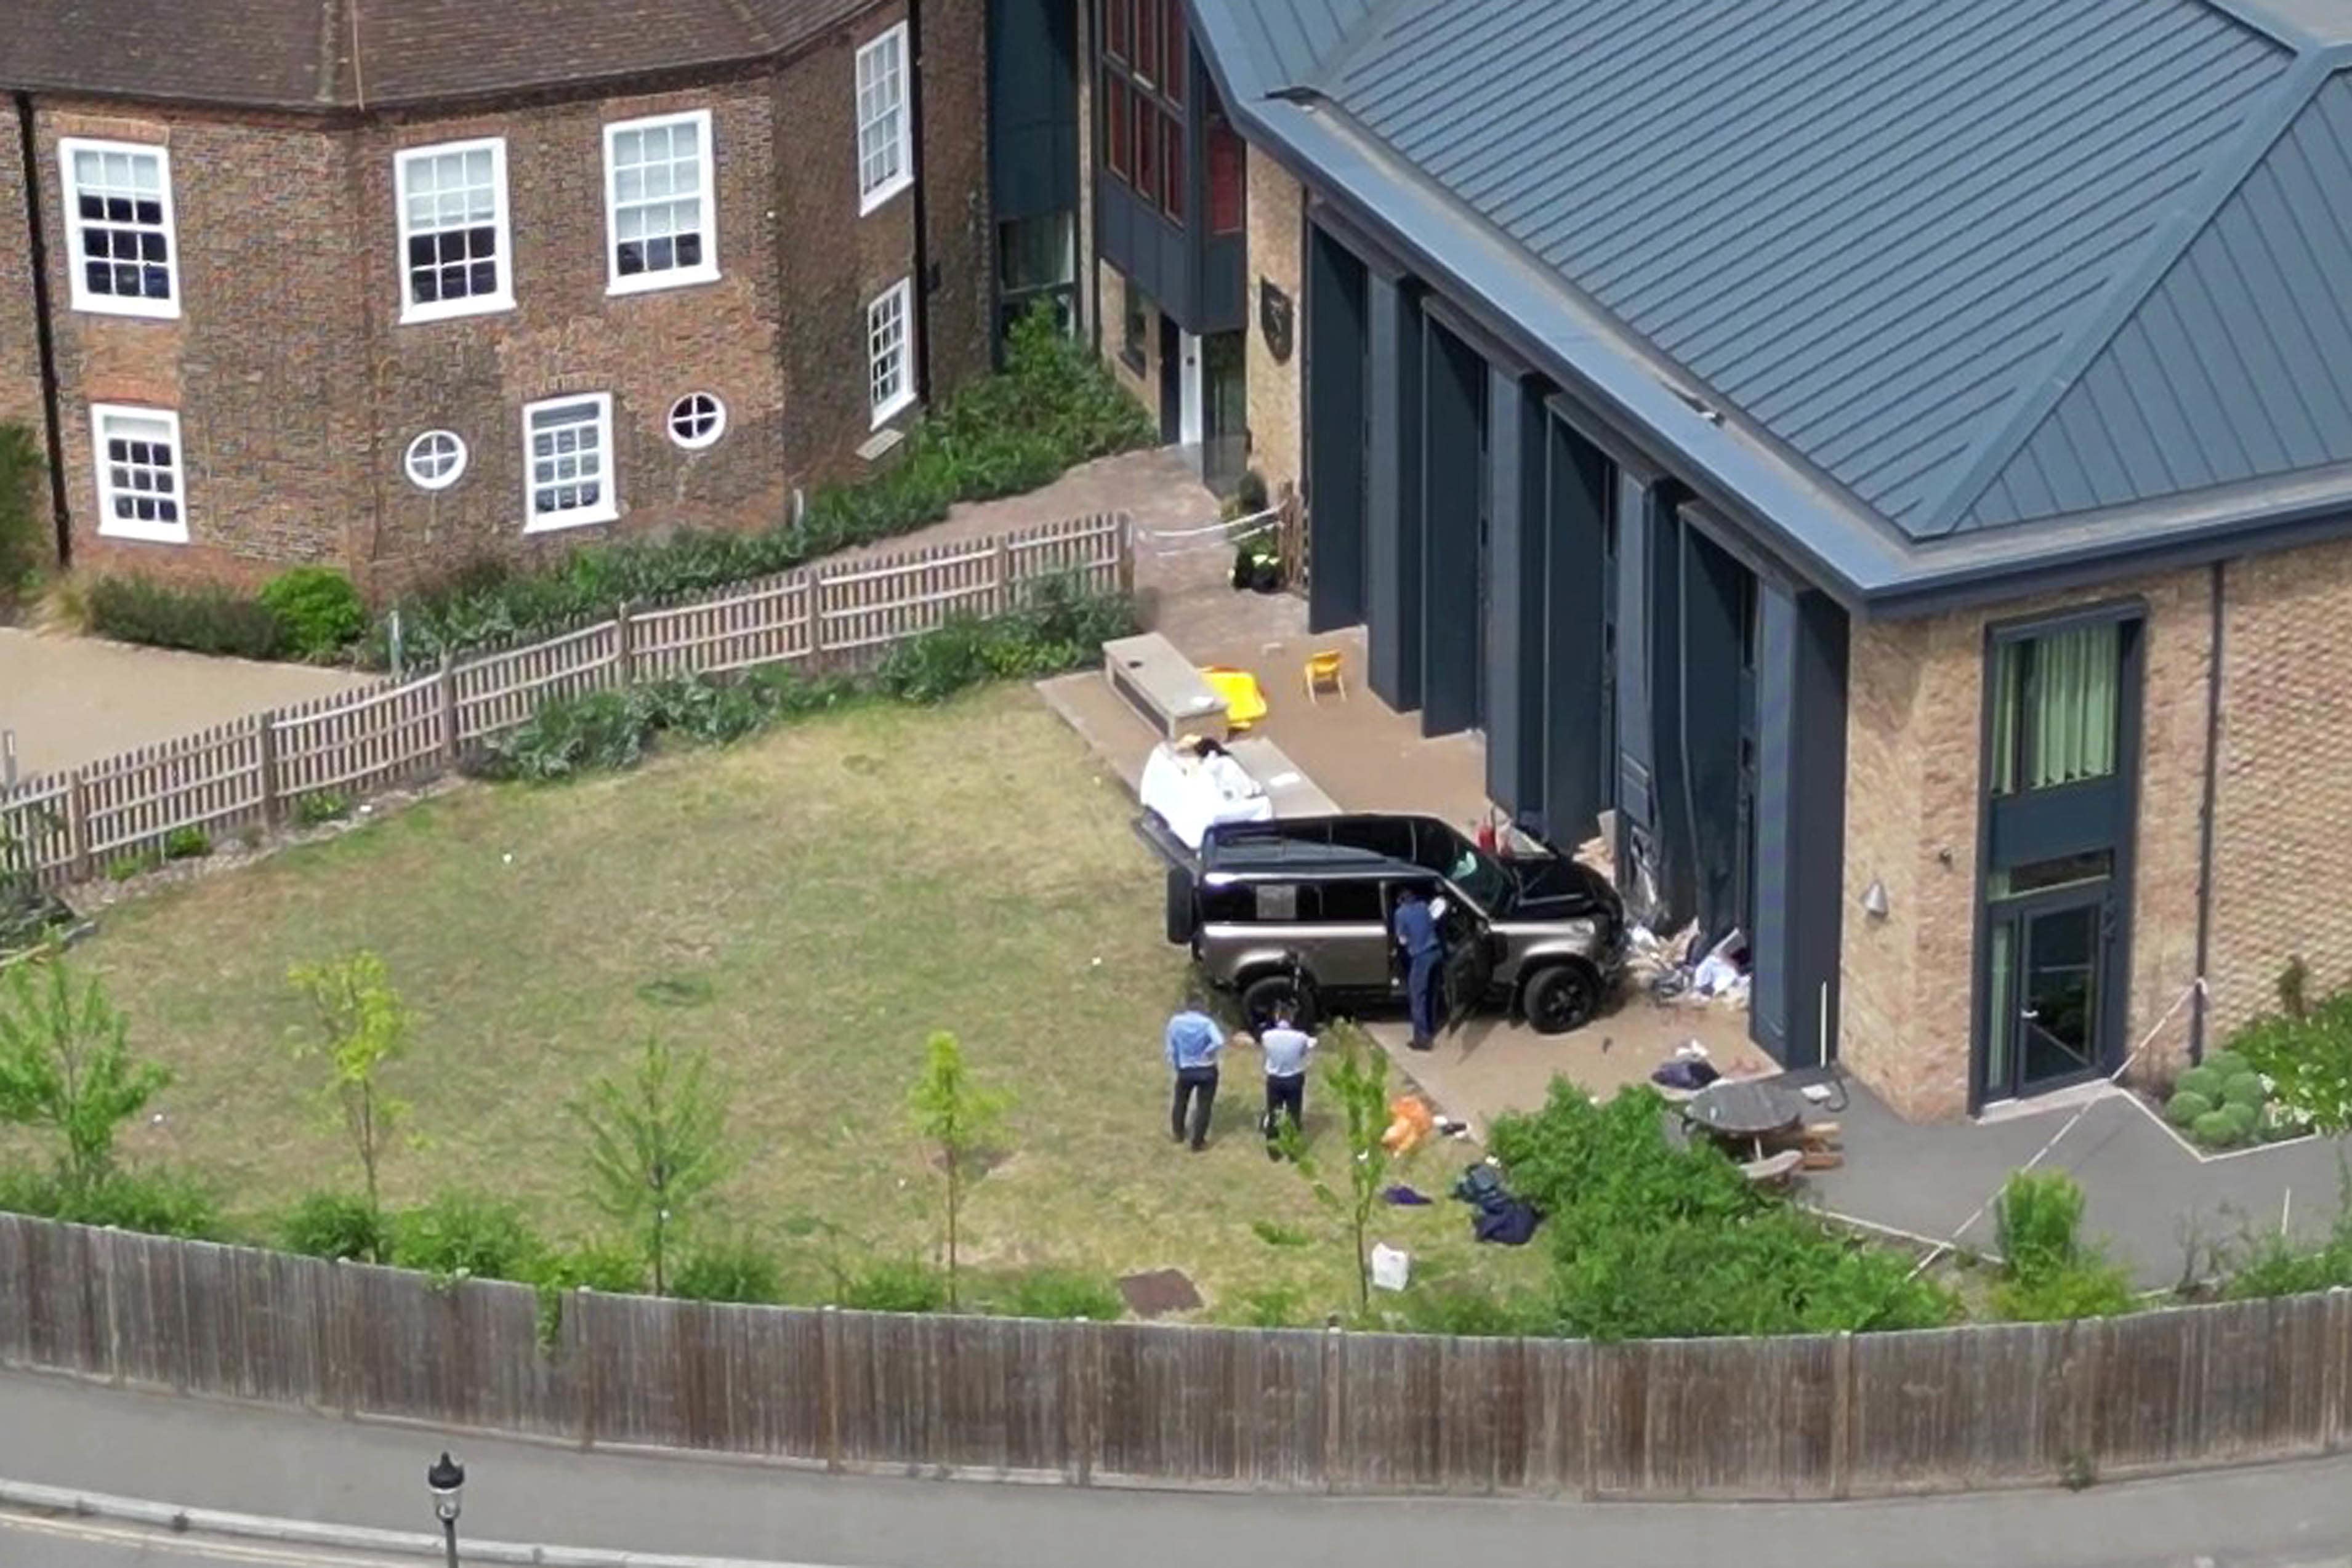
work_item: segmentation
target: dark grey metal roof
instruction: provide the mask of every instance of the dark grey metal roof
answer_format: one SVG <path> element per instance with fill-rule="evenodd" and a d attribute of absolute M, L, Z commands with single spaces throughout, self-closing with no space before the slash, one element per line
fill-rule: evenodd
<path fill-rule="evenodd" d="M 2352 243 L 2352 106 L 2329 73 L 2346 64 L 2347 0 L 1386 0 L 1323 49 L 1312 72 L 1258 43 L 1311 4 L 1324 27 L 1330 0 L 1193 0 L 1204 43 L 1244 127 L 1416 261 L 1507 321 L 1562 384 L 1650 434 L 1713 503 L 1853 601 L 2212 536 L 2331 506 L 2352 516 L 2352 474 L 2318 469 L 2352 455 L 2352 327 L 2327 280 Z M 2221 420 L 2230 434 L 2190 465 L 2164 430 Z M 2091 432 L 2127 395 L 2147 427 Z M 1692 415 L 1678 389 L 1723 412 L 1719 425 Z M 2262 493 L 2243 482 L 2273 475 L 2294 484 Z"/>

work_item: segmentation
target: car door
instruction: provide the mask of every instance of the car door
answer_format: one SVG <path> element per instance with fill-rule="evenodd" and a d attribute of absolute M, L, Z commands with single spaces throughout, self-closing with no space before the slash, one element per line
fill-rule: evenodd
<path fill-rule="evenodd" d="M 1391 988 L 1388 951 L 1392 945 L 1379 883 L 1367 879 L 1332 878 L 1318 887 L 1318 914 L 1308 963 L 1318 985 L 1327 989 L 1380 995 Z"/>
<path fill-rule="evenodd" d="M 1446 951 L 1444 977 L 1447 1014 L 1445 1028 L 1449 1034 L 1483 1004 L 1493 983 L 1501 941 L 1481 913 L 1456 892 L 1447 892 L 1448 908 L 1445 920 Z"/>

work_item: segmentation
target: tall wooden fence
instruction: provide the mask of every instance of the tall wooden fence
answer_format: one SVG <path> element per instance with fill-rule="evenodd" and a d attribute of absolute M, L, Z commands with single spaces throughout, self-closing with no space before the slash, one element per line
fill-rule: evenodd
<path fill-rule="evenodd" d="M 1246 1489 L 1579 1496 L 1601 1499 L 1821 1499 L 2038 1484 L 2335 1452 L 2347 1433 L 2352 1292 L 2172 1310 L 2103 1322 L 1974 1327 L 1889 1334 L 1605 1344 L 856 1313 L 572 1293 L 551 1322 L 530 1289 L 480 1281 L 445 1284 L 414 1273 L 0 1216 L 0 1365 L 354 1416 L 405 1419 L 578 1443 L 720 1452 L 840 1469 Z"/>
<path fill-rule="evenodd" d="M 655 679 L 784 663 L 818 670 L 858 669 L 956 615 L 994 615 L 1018 607 L 1024 585 L 1065 577 L 1097 593 L 1131 586 L 1129 526 L 1125 515 L 1100 515 L 970 540 L 805 568 L 739 586 L 717 596 L 642 609 L 616 605 L 614 617 L 544 641 L 470 658 L 406 682 L 388 680 L 294 707 L 267 711 L 60 773 L 31 778 L 0 798 L 0 871 L 29 871 L 42 887 L 85 880 L 118 859 L 157 850 L 174 830 L 197 829 L 213 837 L 277 822 L 300 796 L 325 791 L 354 796 L 432 776 L 453 766 L 466 748 L 521 724 L 550 698 Z"/>

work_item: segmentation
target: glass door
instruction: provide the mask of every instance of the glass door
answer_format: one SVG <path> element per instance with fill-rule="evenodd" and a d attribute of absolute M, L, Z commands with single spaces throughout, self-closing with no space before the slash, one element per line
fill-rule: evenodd
<path fill-rule="evenodd" d="M 2025 1097 L 2090 1079 L 2098 1072 L 2105 1032 L 2106 927 L 2104 895 L 1994 912 L 1990 932 L 1982 1099 L 1990 1102 Z"/>

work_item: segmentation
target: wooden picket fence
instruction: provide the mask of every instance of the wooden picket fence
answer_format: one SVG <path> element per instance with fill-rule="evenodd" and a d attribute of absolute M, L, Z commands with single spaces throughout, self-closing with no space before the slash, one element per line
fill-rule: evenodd
<path fill-rule="evenodd" d="M 533 1290 L 0 1216 L 0 1365 L 362 1418 L 393 1418 L 598 1446 L 709 1451 L 842 1470 L 1243 1489 L 1664 1499 L 1828 1499 L 2059 1483 L 2336 1452 L 2347 1435 L 2352 1293 L 2342 1291 L 2070 1323 L 1974 1326 L 1900 1333 L 1614 1343 L 989 1319 L 716 1305 L 577 1291 L 551 1322 Z"/>
<path fill-rule="evenodd" d="M 1019 607 L 1025 585 L 1061 577 L 1093 593 L 1132 589 L 1131 527 L 1125 514 L 1103 514 L 898 553 L 851 558 L 761 579 L 712 596 L 653 606 L 616 606 L 614 617 L 541 642 L 481 654 L 406 681 L 390 679 L 289 708 L 268 710 L 66 771 L 26 779 L 0 796 L 0 872 L 29 873 L 39 887 L 86 881 L 119 859 L 157 852 L 174 831 L 195 828 L 212 838 L 279 822 L 299 797 L 327 790 L 351 798 L 429 778 L 454 767 L 466 749 L 526 722 L 547 700 L 645 681 L 786 663 L 824 672 L 867 668 L 897 643 L 934 630 L 952 617 L 997 615 Z"/>

